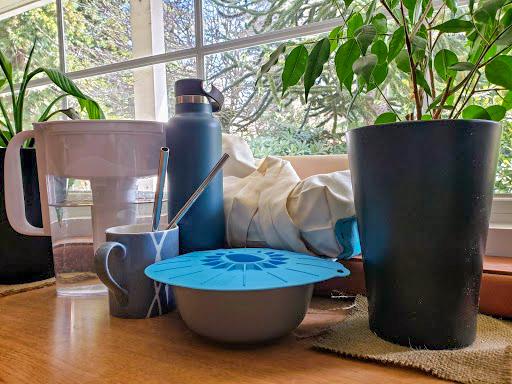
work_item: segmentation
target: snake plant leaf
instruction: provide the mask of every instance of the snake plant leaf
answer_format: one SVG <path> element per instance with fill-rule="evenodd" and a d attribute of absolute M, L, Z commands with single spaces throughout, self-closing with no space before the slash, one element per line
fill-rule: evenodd
<path fill-rule="evenodd" d="M 454 70 L 450 69 L 451 66 L 458 63 L 458 59 L 455 53 L 447 49 L 442 49 L 435 55 L 434 62 L 434 67 L 439 77 L 445 81 L 450 77 L 452 77 L 456 74 Z"/>
<path fill-rule="evenodd" d="M 371 45 L 376 36 L 376 29 L 372 24 L 368 24 L 362 26 L 355 31 L 355 38 L 358 44 L 363 55 L 365 55 L 369 46 Z"/>
<path fill-rule="evenodd" d="M 377 13 L 371 20 L 371 24 L 376 28 L 377 34 L 381 35 L 386 34 L 388 29 L 387 26 L 387 18 L 384 14 L 380 13 Z"/>
<path fill-rule="evenodd" d="M 432 96 L 431 90 L 429 85 L 424 76 L 422 72 L 417 69 L 415 70 L 416 76 L 416 80 L 418 85 L 430 96 Z"/>
<path fill-rule="evenodd" d="M 486 65 L 485 70 L 485 74 L 488 81 L 499 86 L 505 87 L 506 89 L 511 90 L 512 88 L 512 56 L 500 55 Z"/>
<path fill-rule="evenodd" d="M 308 101 L 308 98 L 311 87 L 313 86 L 316 80 L 321 74 L 323 70 L 324 64 L 328 61 L 330 54 L 330 43 L 328 38 L 324 38 L 316 43 L 308 57 L 308 59 L 305 71 L 304 78 L 305 100 Z"/>
<path fill-rule="evenodd" d="M 473 16 L 476 21 L 482 23 L 492 22 L 495 20 L 497 12 L 501 8 L 506 4 L 508 0 L 481 0 L 478 7 L 475 11 Z"/>
<path fill-rule="evenodd" d="M 455 33 L 466 32 L 470 31 L 474 28 L 473 24 L 469 21 L 460 19 L 452 19 L 431 28 L 441 32 L 448 33 Z"/>
<path fill-rule="evenodd" d="M 356 30 L 362 26 L 364 22 L 363 23 L 363 18 L 361 14 L 359 13 L 353 13 L 347 21 L 347 37 L 354 37 L 355 35 Z"/>
<path fill-rule="evenodd" d="M 376 125 L 390 123 L 396 122 L 398 118 L 398 117 L 395 113 L 391 112 L 384 112 L 377 117 L 374 123 Z"/>
<path fill-rule="evenodd" d="M 305 71 L 306 66 L 308 57 L 308 50 L 302 45 L 298 45 L 300 46 L 295 47 L 286 58 L 282 75 L 282 81 L 283 87 L 282 94 L 284 94 L 289 87 L 294 85 L 298 83 L 300 79 L 303 75 Z"/>
<path fill-rule="evenodd" d="M 474 69 L 475 67 L 476 66 L 472 63 L 468 62 L 459 62 L 455 64 L 454 64 L 449 67 L 449 70 L 458 71 L 470 71 Z"/>
<path fill-rule="evenodd" d="M 393 34 L 389 43 L 388 54 L 388 62 L 391 62 L 400 52 L 404 46 L 405 44 L 405 32 L 404 27 L 399 27 Z"/>
<path fill-rule="evenodd" d="M 9 61 L 5 56 L 1 50 L 0 51 L 0 68 L 1 68 L 5 78 L 7 82 L 11 85 L 13 84 L 12 81 L 12 65 Z"/>
<path fill-rule="evenodd" d="M 357 59 L 352 66 L 352 69 L 355 74 L 359 76 L 367 83 L 369 82 L 373 71 L 377 65 L 378 59 L 375 54 L 368 54 Z"/>
<path fill-rule="evenodd" d="M 104 115 L 103 112 L 97 103 L 84 94 L 76 85 L 72 80 L 58 70 L 49 68 L 41 68 L 52 82 L 63 91 L 70 95 L 75 97 L 78 101 L 81 107 L 86 110 L 88 115 L 89 119 L 104 119 Z"/>
<path fill-rule="evenodd" d="M 371 53 L 376 54 L 378 58 L 378 65 L 386 63 L 387 56 L 388 52 L 387 47 L 384 41 L 382 40 L 377 40 L 372 44 L 371 49 Z"/>
<path fill-rule="evenodd" d="M 7 82 L 7 79 L 5 78 L 0 78 L 0 91 L 1 91 Z"/>
<path fill-rule="evenodd" d="M 463 119 L 478 119 L 491 120 L 491 117 L 485 108 L 482 107 L 477 105 L 469 105 L 471 106 L 467 106 L 462 112 L 462 115 Z"/>
<path fill-rule="evenodd" d="M 487 106 L 486 110 L 489 115 L 491 120 L 496 121 L 501 121 L 505 116 L 507 111 L 506 108 L 500 105 L 493 105 L 488 107 Z"/>
<path fill-rule="evenodd" d="M 344 85 L 350 92 L 353 78 L 353 73 L 352 66 L 356 60 L 360 57 L 361 52 L 356 41 L 352 38 L 347 41 L 339 47 L 336 53 L 335 58 L 335 64 L 336 72 L 340 85 Z"/>

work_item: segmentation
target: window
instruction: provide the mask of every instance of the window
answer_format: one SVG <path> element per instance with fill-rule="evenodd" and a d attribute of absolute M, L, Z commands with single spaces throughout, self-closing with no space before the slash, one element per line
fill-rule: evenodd
<path fill-rule="evenodd" d="M 346 152 L 346 145 L 343 133 L 348 128 L 369 123 L 387 107 L 379 97 L 359 98 L 353 108 L 351 123 L 344 118 L 350 98 L 339 91 L 333 67 L 322 76 L 317 87 L 313 88 L 312 103 L 305 105 L 300 89 L 291 89 L 292 96 L 282 101 L 279 97 L 279 74 L 266 77 L 255 86 L 257 71 L 262 62 L 281 41 L 304 40 L 327 33 L 340 23 L 330 1 L 290 0 L 277 2 L 269 0 L 242 1 L 204 0 L 42 0 L 0 16 L 0 47 L 17 63 L 23 63 L 34 35 L 38 35 L 38 48 L 34 57 L 34 64 L 57 67 L 66 72 L 89 94 L 100 102 L 109 118 L 132 118 L 166 120 L 173 111 L 173 83 L 176 79 L 191 76 L 203 77 L 215 82 L 226 94 L 225 108 L 219 115 L 224 131 L 242 135 L 250 144 L 257 156 Z M 496 193 L 512 195 L 512 115 L 503 125 L 503 139 L 495 189 Z M 52 87 L 41 81 L 35 83 L 30 95 L 34 111 L 28 114 L 27 123 L 34 117 L 39 105 L 53 94 Z M 411 102 L 410 98 L 398 92 L 400 82 L 407 80 L 396 70 L 396 87 L 387 87 L 394 105 L 399 109 Z M 482 104 L 498 96 L 491 94 L 482 94 Z M 495 211 L 502 221 L 504 211 L 497 204 Z M 453 39 L 444 43 L 452 47 L 460 43 Z"/>

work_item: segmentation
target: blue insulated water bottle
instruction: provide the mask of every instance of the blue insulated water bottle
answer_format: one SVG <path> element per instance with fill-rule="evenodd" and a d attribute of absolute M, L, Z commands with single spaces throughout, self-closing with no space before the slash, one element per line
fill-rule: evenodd
<path fill-rule="evenodd" d="M 205 82 L 200 79 L 182 79 L 175 82 L 175 92 L 176 102 L 175 115 L 169 121 L 166 127 L 166 141 L 170 151 L 168 173 L 169 220 L 173 218 L 204 179 L 222 155 L 222 138 L 220 122 L 211 114 L 217 112 L 222 107 L 223 97 L 220 91 L 214 87 L 207 89 Z M 202 250 L 223 248 L 225 241 L 225 225 L 223 199 L 223 185 L 222 172 L 220 172 L 181 220 L 179 224 L 180 229 L 179 233 L 180 253 Z"/>

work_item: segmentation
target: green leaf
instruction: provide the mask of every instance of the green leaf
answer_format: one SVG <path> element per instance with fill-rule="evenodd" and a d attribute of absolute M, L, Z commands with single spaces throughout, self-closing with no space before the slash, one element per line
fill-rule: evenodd
<path fill-rule="evenodd" d="M 500 21 L 500 24 L 504 27 L 506 27 L 512 24 L 512 8 L 508 8 L 505 12 Z"/>
<path fill-rule="evenodd" d="M 455 1 L 456 0 L 442 0 L 454 15 L 457 11 L 457 5 Z"/>
<path fill-rule="evenodd" d="M 323 38 L 315 44 L 308 58 L 306 69 L 305 68 L 304 80 L 305 98 L 307 103 L 309 94 L 311 88 L 314 84 L 316 80 L 322 73 L 324 64 L 328 61 L 330 54 L 330 43 L 328 38 Z"/>
<path fill-rule="evenodd" d="M 354 13 L 347 21 L 347 37 L 354 37 L 355 31 L 363 25 L 363 18 L 361 14 L 359 13 Z"/>
<path fill-rule="evenodd" d="M 491 120 L 496 121 L 501 121 L 505 116 L 507 111 L 506 108 L 500 105 L 493 105 L 488 107 L 487 106 L 486 110 L 489 115 Z"/>
<path fill-rule="evenodd" d="M 494 84 L 505 87 L 507 89 L 512 89 L 512 56 L 500 55 L 486 65 L 485 70 L 485 74 L 488 81 Z"/>
<path fill-rule="evenodd" d="M 448 77 L 452 77 L 455 76 L 455 71 L 449 69 L 449 67 L 457 63 L 458 63 L 458 59 L 455 53 L 447 49 L 441 49 L 436 55 L 434 59 L 434 67 L 438 75 L 445 81 L 447 81 Z"/>
<path fill-rule="evenodd" d="M 452 65 L 448 68 L 449 70 L 458 71 L 470 71 L 474 69 L 475 67 L 476 66 L 472 63 L 468 62 L 459 62 L 457 63 Z"/>
<path fill-rule="evenodd" d="M 378 13 L 371 19 L 371 24 L 375 27 L 378 34 L 383 34 L 387 33 L 387 18 L 384 14 L 380 13 Z"/>
<path fill-rule="evenodd" d="M 386 63 L 387 55 L 388 54 L 387 47 L 383 40 L 376 40 L 372 45 L 371 49 L 371 53 L 376 54 L 378 58 L 378 64 L 381 64 Z"/>
<path fill-rule="evenodd" d="M 449 33 L 453 33 L 468 32 L 474 28 L 473 23 L 469 21 L 460 19 L 451 19 L 441 24 L 437 25 L 432 28 L 441 32 Z"/>
<path fill-rule="evenodd" d="M 357 43 L 354 39 L 350 39 L 340 46 L 337 51 L 335 57 L 335 64 L 337 76 L 340 82 L 340 84 L 344 85 L 350 92 L 352 81 L 353 75 L 352 66 L 354 62 L 358 59 L 361 53 Z"/>
<path fill-rule="evenodd" d="M 416 68 L 415 74 L 416 72 L 416 80 L 418 85 L 430 96 L 432 96 L 431 90 L 422 72 L 417 69 Z"/>
<path fill-rule="evenodd" d="M 280 55 L 281 55 L 285 52 L 286 48 L 286 44 L 282 43 L 271 53 L 268 60 L 261 66 L 260 71 L 257 77 L 256 82 L 257 83 L 261 78 L 263 74 L 268 73 L 272 66 L 276 65 L 279 59 Z"/>
<path fill-rule="evenodd" d="M 427 42 L 426 39 L 418 35 L 415 35 L 411 41 L 413 56 L 416 62 L 420 61 L 425 55 L 425 51 L 427 46 Z"/>
<path fill-rule="evenodd" d="M 421 120 L 426 121 L 432 120 L 433 119 L 431 115 L 427 114 L 423 115 L 422 114 Z"/>
<path fill-rule="evenodd" d="M 512 91 L 508 91 L 504 98 L 503 97 L 502 106 L 505 107 L 507 111 L 508 110 L 512 109 Z"/>
<path fill-rule="evenodd" d="M 8 59 L 5 56 L 2 51 L 1 49 L 0 52 L 0 67 L 2 70 L 6 79 L 9 84 L 12 84 L 12 66 Z"/>
<path fill-rule="evenodd" d="M 388 51 L 388 61 L 391 62 L 400 52 L 404 46 L 405 44 L 405 32 L 404 27 L 399 27 L 393 34 L 390 41 Z"/>
<path fill-rule="evenodd" d="M 390 123 L 396 122 L 398 118 L 398 117 L 395 113 L 391 112 L 384 112 L 377 117 L 374 123 L 376 125 Z"/>
<path fill-rule="evenodd" d="M 344 0 L 345 7 L 347 8 L 352 4 L 353 0 Z"/>
<path fill-rule="evenodd" d="M 352 69 L 355 74 L 359 76 L 363 79 L 368 83 L 370 80 L 372 73 L 375 68 L 377 64 L 378 60 L 377 56 L 374 54 L 368 54 L 357 59 L 353 64 Z"/>
<path fill-rule="evenodd" d="M 402 0 L 402 1 L 404 5 L 409 11 L 413 11 L 416 5 L 417 0 Z"/>
<path fill-rule="evenodd" d="M 43 114 L 39 117 L 38 122 L 47 121 L 51 111 L 55 104 L 62 99 L 68 95 L 66 94 L 62 94 L 58 96 L 57 96 L 53 101 L 49 103 Z"/>
<path fill-rule="evenodd" d="M 82 108 L 86 110 L 88 114 L 89 119 L 104 119 L 104 115 L 102 110 L 96 102 L 84 94 L 82 92 L 71 79 L 70 79 L 64 74 L 57 70 L 48 68 L 41 68 L 46 74 L 51 81 L 62 90 L 68 94 L 75 97 L 78 101 Z"/>
<path fill-rule="evenodd" d="M 388 73 L 388 67 L 387 62 L 383 64 L 377 65 L 374 69 L 371 75 L 371 80 L 367 86 L 367 90 L 368 92 L 381 84 L 386 80 Z"/>
<path fill-rule="evenodd" d="M 474 105 L 470 105 L 465 108 L 462 112 L 462 118 L 465 119 L 478 119 L 491 120 L 491 118 L 489 114 L 486 110 L 486 109 L 480 106 Z"/>
<path fill-rule="evenodd" d="M 512 28 L 509 28 L 501 35 L 499 39 L 496 40 L 495 44 L 501 46 L 507 46 L 511 44 L 512 44 Z"/>
<path fill-rule="evenodd" d="M 339 40 L 342 36 L 342 33 L 341 26 L 337 26 L 330 32 L 328 37 L 330 41 L 330 51 L 333 52 L 337 48 L 339 41 Z M 341 34 L 340 32 L 341 29 Z"/>
<path fill-rule="evenodd" d="M 363 55 L 365 55 L 368 48 L 376 37 L 376 28 L 372 25 L 363 25 L 355 31 L 355 38 L 358 43 L 360 48 Z"/>
<path fill-rule="evenodd" d="M 404 48 L 397 56 L 395 60 L 396 66 L 397 64 L 398 69 L 406 73 L 410 73 L 410 64 L 409 57 L 407 52 Z"/>
<path fill-rule="evenodd" d="M 499 9 L 505 5 L 507 0 L 482 0 L 479 2 L 479 6 L 474 13 L 474 19 L 481 23 L 493 22 Z"/>
<path fill-rule="evenodd" d="M 1 78 L 0 81 L 0 91 L 1 91 L 7 82 L 7 79 L 5 78 Z"/>
<path fill-rule="evenodd" d="M 302 45 L 298 45 L 300 46 L 295 47 L 286 58 L 282 75 L 282 80 L 283 88 L 282 93 L 283 95 L 290 86 L 297 84 L 304 73 L 307 64 L 308 54 L 308 50 Z"/>

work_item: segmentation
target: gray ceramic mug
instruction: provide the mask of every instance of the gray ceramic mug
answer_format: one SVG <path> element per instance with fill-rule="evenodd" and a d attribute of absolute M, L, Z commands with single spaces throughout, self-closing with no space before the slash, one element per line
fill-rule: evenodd
<path fill-rule="evenodd" d="M 166 225 L 162 225 L 159 231 L 151 232 L 151 224 L 137 224 L 113 227 L 106 230 L 106 237 L 107 241 L 98 248 L 95 255 L 95 263 L 96 271 L 99 277 L 109 290 L 109 300 L 110 314 L 115 317 L 130 318 L 147 318 L 164 314 L 174 308 L 174 300 L 171 290 L 165 285 L 154 281 L 145 276 L 144 269 L 148 266 L 158 261 L 177 256 L 179 251 L 179 231 L 178 226 L 165 231 Z"/>

